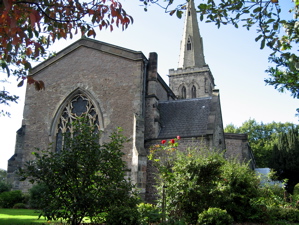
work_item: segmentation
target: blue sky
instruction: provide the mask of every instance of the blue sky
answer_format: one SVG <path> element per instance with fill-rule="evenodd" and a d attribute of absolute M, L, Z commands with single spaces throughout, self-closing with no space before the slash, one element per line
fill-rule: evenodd
<path fill-rule="evenodd" d="M 268 67 L 268 60 L 269 50 L 259 50 L 259 44 L 254 41 L 257 35 L 255 30 L 248 31 L 242 28 L 236 29 L 231 26 L 226 26 L 219 29 L 213 24 L 207 24 L 200 22 L 199 25 L 201 35 L 203 38 L 205 61 L 209 66 L 215 78 L 216 88 L 220 90 L 220 94 L 224 126 L 231 123 L 238 125 L 251 118 L 261 122 L 268 123 L 273 121 L 278 122 L 289 122 L 298 123 L 298 118 L 295 117 L 295 109 L 298 108 L 298 100 L 292 98 L 289 93 L 280 93 L 271 86 L 266 86 L 264 80 L 268 75 L 264 72 Z M 134 19 L 134 23 L 125 31 L 115 28 L 113 32 L 107 31 L 100 31 L 96 37 L 97 40 L 106 42 L 127 48 L 143 52 L 146 58 L 150 52 L 158 52 L 158 69 L 159 73 L 168 84 L 168 70 L 177 67 L 179 57 L 180 41 L 182 37 L 183 27 L 184 20 L 164 13 L 163 10 L 156 6 L 151 6 L 147 12 L 144 12 L 138 1 L 127 0 L 122 2 L 128 14 L 132 15 Z M 17 88 L 14 79 L 10 79 L 11 84 L 5 84 L 7 90 L 14 94 L 20 95 L 20 99 L 19 104 L 15 104 L 7 109 L 12 113 L 11 118 L 5 117 L 0 117 L 0 135 L 1 147 L 0 168 L 7 169 L 7 160 L 14 154 L 15 136 L 16 131 L 21 127 L 25 91 L 25 87 Z M 53 47 L 54 51 L 59 51 L 80 37 L 75 37 L 75 39 L 66 41 L 63 40 L 56 43 Z"/>

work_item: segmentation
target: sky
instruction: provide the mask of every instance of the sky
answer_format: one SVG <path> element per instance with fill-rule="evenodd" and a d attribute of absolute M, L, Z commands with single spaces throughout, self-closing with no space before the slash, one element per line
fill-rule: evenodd
<path fill-rule="evenodd" d="M 270 52 L 268 49 L 260 50 L 260 45 L 253 40 L 257 35 L 255 30 L 248 31 L 243 28 L 237 29 L 231 26 L 224 26 L 219 29 L 213 24 L 199 22 L 200 33 L 203 39 L 205 61 L 209 66 L 215 79 L 216 87 L 220 92 L 221 103 L 224 126 L 231 123 L 239 127 L 247 119 L 254 119 L 259 122 L 267 123 L 274 122 L 290 122 L 298 124 L 298 117 L 295 117 L 298 100 L 291 97 L 289 93 L 280 93 L 271 86 L 266 86 L 264 80 L 268 75 L 264 72 L 268 67 L 268 56 Z M 168 70 L 177 68 L 179 58 L 180 44 L 183 32 L 184 19 L 179 19 L 175 16 L 169 16 L 162 9 L 155 5 L 150 6 L 147 12 L 144 12 L 143 7 L 139 5 L 139 1 L 126 0 L 122 0 L 123 5 L 128 14 L 132 15 L 134 19 L 134 23 L 125 30 L 115 28 L 112 33 L 107 30 L 101 31 L 97 34 L 96 39 L 105 42 L 138 51 L 142 51 L 147 58 L 150 52 L 158 53 L 158 72 L 168 84 Z M 21 88 L 17 88 L 17 82 L 13 78 L 8 80 L 12 83 L 0 83 L 8 91 L 13 94 L 19 95 L 20 99 L 18 104 L 12 104 L 6 109 L 11 113 L 10 117 L 0 117 L 0 169 L 7 169 L 7 161 L 14 153 L 16 131 L 21 127 L 25 95 L 25 86 Z M 81 37 L 76 36 L 73 40 L 62 40 L 56 43 L 51 49 L 57 52 L 61 50 Z"/>

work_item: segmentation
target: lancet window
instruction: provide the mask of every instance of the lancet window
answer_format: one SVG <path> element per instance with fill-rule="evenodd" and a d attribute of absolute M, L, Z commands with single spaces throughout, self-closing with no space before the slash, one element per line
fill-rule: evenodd
<path fill-rule="evenodd" d="M 73 133 L 73 129 L 72 124 L 75 121 L 79 118 L 83 117 L 88 118 L 90 125 L 96 125 L 97 129 L 100 130 L 99 119 L 99 117 L 96 111 L 95 107 L 89 98 L 85 95 L 81 93 L 78 93 L 70 100 L 62 111 L 61 115 L 59 119 L 57 127 L 56 140 L 56 151 L 60 152 L 63 148 L 64 142 L 64 138 L 63 134 L 66 133 Z"/>
<path fill-rule="evenodd" d="M 187 50 L 191 50 L 192 48 L 191 38 L 189 37 L 187 41 Z"/>
<path fill-rule="evenodd" d="M 181 93 L 182 99 L 186 99 L 186 89 L 184 85 L 181 90 Z"/>
<path fill-rule="evenodd" d="M 191 94 L 192 98 L 196 98 L 196 87 L 193 85 L 191 89 Z"/>

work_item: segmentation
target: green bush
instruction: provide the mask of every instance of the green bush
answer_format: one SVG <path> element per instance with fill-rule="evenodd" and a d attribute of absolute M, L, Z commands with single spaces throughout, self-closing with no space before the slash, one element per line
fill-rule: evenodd
<path fill-rule="evenodd" d="M 160 221 L 161 219 L 161 214 L 159 209 L 155 206 L 151 204 L 147 203 L 140 203 L 137 207 L 137 209 L 140 215 L 140 220 L 141 224 L 147 224 L 156 223 Z"/>
<path fill-rule="evenodd" d="M 233 222 L 233 218 L 228 214 L 226 210 L 223 210 L 219 208 L 208 208 L 210 209 L 206 210 L 199 214 L 198 219 L 198 223 L 202 225 L 231 225 Z"/>
<path fill-rule="evenodd" d="M 120 207 L 115 207 L 110 211 L 109 212 L 106 218 L 106 224 L 109 225 L 139 225 L 139 215 L 138 211 L 136 207 L 132 207 L 118 206 Z"/>
<path fill-rule="evenodd" d="M 26 209 L 27 208 L 25 204 L 23 203 L 16 203 L 13 207 L 13 209 Z"/>
<path fill-rule="evenodd" d="M 280 211 L 279 209 L 277 219 L 280 220 L 286 220 L 290 222 L 299 222 L 299 210 L 295 208 L 280 208 Z"/>
<path fill-rule="evenodd" d="M 272 221 L 286 221 L 290 222 L 295 223 L 299 222 L 299 210 L 295 208 L 287 207 L 283 207 L 277 206 L 273 207 L 274 206 L 267 208 L 267 211 L 268 215 L 272 215 L 271 216 Z"/>
<path fill-rule="evenodd" d="M 260 181 L 254 172 L 249 168 L 247 164 L 236 162 L 238 161 L 228 161 L 222 166 L 221 181 L 221 185 L 219 190 L 221 194 L 216 207 L 226 209 L 229 214 L 233 217 L 234 221 L 239 222 L 247 222 L 250 220 L 254 222 L 260 222 L 259 217 L 254 215 L 259 214 L 259 210 L 251 205 L 251 200 L 259 196 L 259 187 Z"/>
<path fill-rule="evenodd" d="M 272 222 L 278 220 L 284 220 L 286 217 L 284 212 L 283 211 L 288 208 L 292 208 L 295 209 L 295 203 L 289 200 L 291 199 L 287 197 L 285 189 L 280 185 L 278 184 L 266 184 L 268 185 L 264 185 L 257 190 L 259 190 L 259 194 L 257 198 L 253 198 L 251 201 L 251 205 L 257 209 L 258 213 L 256 213 L 250 216 L 250 218 L 255 220 L 256 221 L 258 220 L 264 222 Z"/>
<path fill-rule="evenodd" d="M 11 185 L 4 181 L 0 181 L 0 194 L 4 192 L 10 191 L 11 187 Z"/>
<path fill-rule="evenodd" d="M 17 203 L 23 202 L 24 200 L 24 196 L 21 191 L 17 190 L 14 191 L 4 192 L 0 194 L 0 206 L 4 208 L 11 208 Z"/>
<path fill-rule="evenodd" d="M 299 200 L 299 183 L 298 183 L 294 186 L 293 195 L 293 196 L 295 200 Z"/>
<path fill-rule="evenodd" d="M 47 201 L 46 197 L 48 196 L 49 191 L 46 185 L 42 183 L 41 183 L 34 185 L 29 191 L 30 198 L 29 199 L 29 204 L 30 208 L 37 209 L 43 209 L 46 205 L 47 207 Z"/>

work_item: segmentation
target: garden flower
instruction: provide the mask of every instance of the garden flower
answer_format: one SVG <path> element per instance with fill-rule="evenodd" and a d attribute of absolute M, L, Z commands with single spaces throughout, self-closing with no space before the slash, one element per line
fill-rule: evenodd
<path fill-rule="evenodd" d="M 166 140 L 162 140 L 161 143 L 161 144 L 165 144 L 166 142 Z"/>
<path fill-rule="evenodd" d="M 177 140 L 180 140 L 181 139 L 180 136 L 177 136 Z"/>
<path fill-rule="evenodd" d="M 175 142 L 174 138 L 173 140 L 172 138 L 170 141 L 171 144 L 174 144 Z"/>

